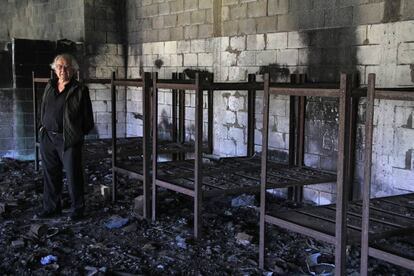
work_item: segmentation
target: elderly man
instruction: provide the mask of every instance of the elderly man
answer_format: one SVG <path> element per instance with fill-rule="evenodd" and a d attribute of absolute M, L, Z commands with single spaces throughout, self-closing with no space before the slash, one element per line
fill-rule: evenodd
<path fill-rule="evenodd" d="M 80 83 L 74 78 L 74 74 L 79 68 L 75 59 L 69 53 L 56 56 L 51 66 L 58 78 L 49 81 L 45 89 L 41 106 L 40 150 L 42 158 L 42 166 L 44 178 L 43 207 L 37 215 L 38 218 L 49 218 L 60 214 L 62 209 L 61 202 L 63 169 L 65 170 L 71 203 L 70 220 L 77 220 L 82 218 L 85 206 L 84 199 L 84 183 L 82 161 L 82 148 L 85 135 L 93 128 L 94 124 L 92 109 L 88 88 Z"/>

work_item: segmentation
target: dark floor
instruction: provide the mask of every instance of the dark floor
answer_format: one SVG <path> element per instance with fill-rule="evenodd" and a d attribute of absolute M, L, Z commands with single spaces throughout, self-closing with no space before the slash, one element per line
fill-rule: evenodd
<path fill-rule="evenodd" d="M 101 195 L 101 184 L 111 185 L 111 160 L 109 155 L 102 156 L 102 148 L 98 145 L 89 148 L 86 160 L 87 196 L 87 209 L 86 218 L 78 222 L 68 222 L 66 218 L 67 212 L 57 218 L 46 220 L 33 219 L 34 212 L 40 206 L 42 187 L 42 175 L 34 171 L 33 163 L 4 159 L 0 180 L 0 231 L 0 275 L 169 275 L 316 275 L 324 269 L 328 272 L 333 266 L 327 265 L 312 266 L 312 255 L 321 253 L 318 262 L 333 264 L 333 247 L 306 237 L 272 227 L 267 238 L 267 251 L 266 270 L 258 270 L 258 197 L 243 196 L 236 199 L 245 199 L 251 203 L 236 208 L 235 197 L 222 197 L 206 203 L 203 216 L 204 238 L 196 242 L 192 237 L 192 202 L 190 198 L 162 190 L 160 202 L 160 219 L 154 223 L 139 218 L 134 211 L 133 199 L 142 193 L 139 183 L 135 180 L 120 178 L 119 201 L 115 204 L 105 200 Z M 388 264 L 372 260 L 371 265 L 372 275 L 412 275 L 412 273 Z M 349 247 L 348 275 L 359 275 L 359 247 Z M 124 227 L 109 230 L 105 225 L 114 215 L 129 220 Z M 57 256 L 56 261 L 46 265 L 41 265 L 41 258 L 49 255 Z M 67 194 L 64 198 L 64 205 L 69 205 Z M 92 155 L 101 150 L 99 159 Z"/>

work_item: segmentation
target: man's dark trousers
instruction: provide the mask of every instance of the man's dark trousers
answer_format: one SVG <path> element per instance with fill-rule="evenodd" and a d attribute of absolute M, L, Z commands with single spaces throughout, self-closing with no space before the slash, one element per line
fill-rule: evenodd
<path fill-rule="evenodd" d="M 62 169 L 65 168 L 69 194 L 71 201 L 71 212 L 83 212 L 85 204 L 84 203 L 84 183 L 82 163 L 82 147 L 83 143 L 79 143 L 69 148 L 64 151 L 64 145 L 63 134 L 53 132 L 43 129 L 40 133 L 40 150 L 42 158 L 42 165 L 44 180 L 43 209 L 52 212 L 60 212 L 61 208 L 61 198 L 63 182 L 62 183 L 63 174 Z"/>

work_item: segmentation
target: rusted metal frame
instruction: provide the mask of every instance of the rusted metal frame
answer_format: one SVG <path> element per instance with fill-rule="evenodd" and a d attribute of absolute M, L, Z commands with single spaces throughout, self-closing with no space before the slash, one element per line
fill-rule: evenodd
<path fill-rule="evenodd" d="M 237 82 L 236 83 L 230 82 L 214 82 L 209 84 L 205 84 L 201 85 L 203 86 L 202 88 L 206 90 L 212 90 L 216 91 L 227 90 L 263 90 L 263 83 L 262 83 L 254 81 L 252 82 L 243 82 L 245 83 Z"/>
<path fill-rule="evenodd" d="M 369 256 L 389 262 L 409 269 L 414 270 L 414 260 L 406 258 L 402 256 L 371 247 L 369 245 L 369 216 L 370 208 L 369 204 L 370 200 L 370 193 L 372 162 L 373 123 L 374 109 L 374 100 L 377 99 L 400 100 L 414 100 L 414 91 L 407 91 L 385 90 L 387 89 L 379 90 L 375 89 L 375 74 L 369 74 L 368 79 L 368 95 L 366 113 L 366 117 L 365 159 L 363 197 L 363 228 L 361 240 L 361 275 L 368 275 L 368 258 Z"/>
<path fill-rule="evenodd" d="M 414 260 L 412 259 L 406 258 L 399 255 L 388 252 L 370 247 L 369 250 L 369 256 L 385 261 L 389 262 L 396 265 L 412 270 L 414 270 Z"/>
<path fill-rule="evenodd" d="M 158 184 L 157 180 L 158 166 L 157 162 L 158 156 L 158 115 L 157 117 L 158 111 L 158 89 L 157 84 L 158 76 L 157 72 L 153 72 L 152 75 L 153 84 L 152 87 L 152 112 L 153 116 L 152 117 L 152 220 L 155 221 L 156 219 L 157 197 L 157 188 Z"/>
<path fill-rule="evenodd" d="M 348 131 L 348 127 L 349 121 L 347 115 L 349 112 L 351 93 L 350 79 L 348 75 L 341 73 L 340 80 L 339 116 L 339 126 L 338 149 L 337 172 L 337 193 L 336 206 L 335 241 L 335 275 L 345 275 L 346 257 L 347 225 L 347 208 L 349 184 L 347 180 L 347 171 L 348 145 L 349 140 Z"/>
<path fill-rule="evenodd" d="M 174 142 L 178 142 L 178 135 L 177 116 L 177 111 L 178 93 L 177 89 L 173 89 L 172 92 L 172 131 L 171 136 L 172 134 L 172 139 Z M 175 80 L 179 77 L 175 71 L 173 74 L 172 72 L 172 79 Z"/>
<path fill-rule="evenodd" d="M 301 95 L 298 99 L 298 113 L 297 132 L 297 136 L 295 150 L 296 155 L 295 158 L 295 165 L 300 167 L 304 165 L 304 156 L 305 134 L 305 124 L 306 102 L 306 97 Z M 294 188 L 294 201 L 299 202 L 303 200 L 303 186 L 299 186 Z"/>
<path fill-rule="evenodd" d="M 85 84 L 109 84 L 111 83 L 111 79 L 85 79 L 81 81 Z"/>
<path fill-rule="evenodd" d="M 348 138 L 349 138 L 347 158 L 346 163 L 347 161 L 347 169 L 346 173 L 349 184 L 349 195 L 348 200 L 358 199 L 360 191 L 354 188 L 354 177 L 355 157 L 356 141 L 357 125 L 357 121 L 359 97 L 350 97 L 348 119 L 349 124 L 348 125 Z"/>
<path fill-rule="evenodd" d="M 185 90 L 181 89 L 179 90 L 178 91 L 178 105 L 179 111 L 178 109 L 179 114 L 178 131 L 178 141 L 181 145 L 185 143 Z M 183 153 L 179 155 L 179 160 L 184 160 L 185 158 L 185 153 Z M 179 73 L 179 79 L 182 80 L 186 77 L 183 73 Z"/>
<path fill-rule="evenodd" d="M 112 142 L 112 201 L 116 201 L 117 195 L 117 173 L 118 173 L 115 169 L 116 166 L 117 168 L 117 148 L 116 141 L 117 137 L 116 130 L 116 95 L 115 76 L 115 72 L 112 72 L 111 81 L 111 114 L 112 136 L 111 138 Z"/>
<path fill-rule="evenodd" d="M 322 241 L 327 242 L 331 244 L 336 244 L 336 237 L 322 232 L 311 229 L 308 227 L 302 226 L 295 223 L 290 222 L 283 219 L 280 219 L 276 217 L 266 215 L 265 217 L 265 221 L 271 224 L 302 234 L 309 236 Z M 338 274 L 341 275 L 346 275 L 344 274 Z"/>
<path fill-rule="evenodd" d="M 208 148 L 207 153 L 212 155 L 213 151 L 213 140 L 214 132 L 213 134 L 214 128 L 213 120 L 214 110 L 213 102 L 214 100 L 214 93 L 213 95 L 214 90 L 210 89 L 207 92 L 207 106 L 208 110 L 207 111 L 208 116 L 207 123 L 208 121 L 208 126 L 207 135 L 208 139 L 207 144 L 208 142 Z M 213 83 L 214 79 L 214 74 L 210 74 L 208 79 L 209 83 Z"/>
<path fill-rule="evenodd" d="M 39 171 L 39 146 L 38 148 L 39 141 L 38 134 L 39 134 L 37 118 L 38 109 L 37 100 L 37 94 L 36 83 L 35 79 L 34 72 L 32 72 L 32 79 L 33 99 L 33 104 L 34 122 L 33 120 L 34 128 L 34 132 L 35 148 L 34 146 L 35 152 L 35 171 Z"/>
<path fill-rule="evenodd" d="M 376 90 L 375 94 L 375 98 L 378 99 L 398 100 L 407 101 L 414 101 L 414 90 L 410 91 L 401 91 L 383 90 Z"/>
<path fill-rule="evenodd" d="M 195 191 L 191 189 L 183 187 L 179 185 L 174 184 L 169 182 L 158 179 L 157 180 L 157 186 L 158 186 L 174 191 L 187 195 L 193 197 L 195 197 Z"/>
<path fill-rule="evenodd" d="M 122 167 L 114 166 L 113 169 L 114 170 L 118 173 L 129 176 L 129 177 L 136 178 L 139 180 L 143 181 L 144 179 L 143 175 L 140 173 L 132 171 L 128 169 Z"/>
<path fill-rule="evenodd" d="M 297 116 L 294 114 L 296 114 L 297 106 L 297 100 L 295 96 L 290 96 L 289 99 L 289 137 L 288 162 L 289 166 L 294 166 L 295 164 L 295 156 L 296 148 L 295 150 L 296 138 L 296 127 L 297 123 L 296 120 Z M 288 198 L 292 197 L 291 193 L 293 192 L 290 190 L 288 190 Z"/>
<path fill-rule="evenodd" d="M 264 268 L 265 246 L 265 231 L 266 199 L 267 168 L 268 150 L 268 143 L 269 121 L 269 83 L 269 75 L 267 72 L 264 76 L 264 85 L 263 108 L 263 118 L 262 141 L 261 171 L 260 197 L 260 216 L 259 223 L 260 227 L 259 232 L 259 266 L 262 270 Z"/>
<path fill-rule="evenodd" d="M 340 96 L 338 90 L 339 89 L 321 88 L 316 88 L 296 87 L 292 88 L 278 87 L 270 87 L 270 92 L 272 93 L 276 93 L 279 95 L 301 96 L 305 96 L 324 97 L 338 97 Z"/>
<path fill-rule="evenodd" d="M 39 148 L 40 144 L 38 134 L 39 136 L 39 130 L 37 118 L 38 110 L 37 89 L 37 83 L 43 83 L 47 84 L 50 79 L 50 78 L 43 78 L 35 77 L 35 74 L 33 70 L 32 72 L 32 81 L 33 97 L 33 101 L 34 131 L 34 135 L 35 141 L 34 145 L 35 153 L 35 171 L 39 171 L 39 163 L 40 157 Z M 53 71 L 51 71 L 51 77 L 51 79 L 53 75 Z"/>
<path fill-rule="evenodd" d="M 369 212 L 370 192 L 372 167 L 373 130 L 374 103 L 375 97 L 375 74 L 368 74 L 368 91 L 366 109 L 365 136 L 365 150 L 364 173 L 364 179 L 362 193 L 362 220 L 361 243 L 361 275 L 368 275 L 369 230 Z"/>
<path fill-rule="evenodd" d="M 255 125 L 255 108 L 256 90 L 254 89 L 249 89 L 248 92 L 248 117 L 247 122 L 248 120 L 247 133 L 247 155 L 250 157 L 254 155 L 255 151 L 254 147 L 255 145 L 254 137 Z M 254 74 L 249 74 L 248 77 L 248 82 L 249 84 L 257 82 L 256 81 L 256 75 Z"/>
<path fill-rule="evenodd" d="M 151 139 L 150 135 L 151 119 L 150 115 L 151 113 L 151 104 L 150 99 L 151 97 L 150 92 L 151 80 L 151 76 L 149 72 L 145 72 L 143 78 L 142 94 L 143 106 L 143 207 L 143 217 L 147 219 L 150 217 L 151 209 L 151 180 L 150 176 L 151 162 Z M 155 113 L 153 117 L 157 117 Z"/>
<path fill-rule="evenodd" d="M 203 134 L 203 92 L 200 81 L 198 72 L 196 73 L 195 84 L 196 89 L 195 90 L 195 147 L 194 178 L 195 197 L 194 198 L 194 236 L 197 240 L 201 235 L 201 231 L 202 223 L 201 219 L 202 205 L 202 153 L 203 140 L 202 142 Z"/>
<path fill-rule="evenodd" d="M 163 89 L 178 89 L 191 90 L 195 90 L 197 89 L 196 84 L 192 83 L 157 83 L 157 87 Z"/>
<path fill-rule="evenodd" d="M 143 85 L 143 81 L 141 79 L 137 80 L 127 80 L 123 79 L 125 80 L 115 80 L 114 83 L 115 86 L 131 86 L 142 87 Z"/>

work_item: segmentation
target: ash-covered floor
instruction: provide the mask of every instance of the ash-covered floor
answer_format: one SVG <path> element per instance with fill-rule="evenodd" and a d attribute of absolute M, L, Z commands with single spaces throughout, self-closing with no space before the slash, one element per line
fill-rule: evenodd
<path fill-rule="evenodd" d="M 334 259 L 332 246 L 306 237 L 273 227 L 268 231 L 267 244 L 266 270 L 258 269 L 259 218 L 258 197 L 246 195 L 235 197 L 221 197 L 214 200 L 205 202 L 203 220 L 203 238 L 197 241 L 192 238 L 192 199 L 165 190 L 161 192 L 159 203 L 159 218 L 156 223 L 139 218 L 134 209 L 134 198 L 142 194 L 141 185 L 135 180 L 120 177 L 119 186 L 119 200 L 115 203 L 105 200 L 101 193 L 101 185 L 110 185 L 112 180 L 110 151 L 99 143 L 88 142 L 85 161 L 87 183 L 86 188 L 87 209 L 85 218 L 77 222 L 71 222 L 66 219 L 68 213 L 64 211 L 62 216 L 46 220 L 34 219 L 34 213 L 40 207 L 42 188 L 42 172 L 35 172 L 33 162 L 24 162 L 3 158 L 0 175 L 0 275 L 7 275 L 331 275 Z M 412 275 L 412 272 L 373 259 L 370 266 L 372 275 Z M 359 247 L 349 247 L 347 275 L 359 275 Z M 64 207 L 69 208 L 68 194 L 64 193 Z M 110 222 L 120 223 L 119 228 L 111 228 Z"/>

